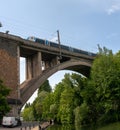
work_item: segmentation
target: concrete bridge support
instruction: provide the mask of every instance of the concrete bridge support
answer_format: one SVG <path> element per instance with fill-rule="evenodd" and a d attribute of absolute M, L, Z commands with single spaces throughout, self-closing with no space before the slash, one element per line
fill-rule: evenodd
<path fill-rule="evenodd" d="M 44 70 L 54 66 L 60 63 L 59 58 L 60 57 L 56 56 L 55 57 L 49 60 L 45 61 L 44 62 L 45 65 Z"/>
<path fill-rule="evenodd" d="M 9 105 L 10 103 L 11 108 L 12 108 L 10 113 L 8 114 L 13 115 L 17 116 L 18 114 L 18 107 L 17 109 L 16 105 L 21 104 L 19 94 L 20 87 L 19 68 L 19 60 L 20 56 L 19 47 L 16 43 L 16 41 L 11 41 L 8 39 L 1 38 L 0 41 L 0 80 L 2 80 L 4 85 L 10 88 L 11 90 L 10 94 L 7 98 Z"/>
<path fill-rule="evenodd" d="M 26 58 L 26 79 L 31 79 L 36 77 L 40 74 L 42 73 L 42 61 L 41 52 L 37 52 L 37 53 L 33 55 Z"/>

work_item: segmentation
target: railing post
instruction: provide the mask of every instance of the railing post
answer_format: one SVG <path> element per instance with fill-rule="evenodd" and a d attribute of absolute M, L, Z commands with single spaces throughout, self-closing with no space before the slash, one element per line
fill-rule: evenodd
<path fill-rule="evenodd" d="M 29 127 L 29 130 L 31 130 L 31 124 Z"/>

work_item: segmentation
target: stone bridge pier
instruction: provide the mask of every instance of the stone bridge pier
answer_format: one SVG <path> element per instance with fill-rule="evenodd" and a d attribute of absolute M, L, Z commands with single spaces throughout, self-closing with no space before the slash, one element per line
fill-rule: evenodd
<path fill-rule="evenodd" d="M 18 47 L 19 42 L 18 42 L 14 39 L 15 40 L 10 40 L 8 37 L 7 39 L 5 33 L 4 35 L 0 34 L 0 80 L 2 80 L 4 85 L 5 85 L 11 89 L 10 94 L 7 98 L 8 102 L 10 105 L 12 109 L 11 110 L 9 114 L 10 115 L 18 115 L 18 113 L 19 105 L 21 104 L 20 97 L 20 92 L 19 94 L 20 87 L 19 89 L 20 84 L 19 69 L 19 65 L 20 59 L 19 61 L 20 54 L 19 45 Z"/>
<path fill-rule="evenodd" d="M 44 59 L 42 52 L 36 52 L 36 53 L 31 56 L 31 55 L 26 57 L 26 80 L 28 80 L 36 77 L 40 75 L 41 73 L 42 75 L 42 71 L 43 71 L 61 62 L 59 62 L 59 57 L 57 56 L 53 57 L 55 58 L 49 59 Z M 49 55 L 47 55 L 45 56 L 49 58 Z"/>
<path fill-rule="evenodd" d="M 26 57 L 26 79 L 31 79 L 37 76 L 42 73 L 42 64 L 41 60 L 42 62 L 41 57 L 41 52 L 37 52 L 37 53 L 31 56 Z"/>

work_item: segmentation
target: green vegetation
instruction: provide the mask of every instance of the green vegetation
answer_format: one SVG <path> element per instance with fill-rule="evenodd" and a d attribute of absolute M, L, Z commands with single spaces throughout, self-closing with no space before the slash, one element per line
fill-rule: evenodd
<path fill-rule="evenodd" d="M 99 123 L 100 124 L 120 121 L 120 52 L 116 53 L 118 54 L 113 54 L 111 50 L 109 50 L 104 47 L 103 49 L 99 47 L 99 53 L 94 62 L 91 69 L 91 73 L 89 78 L 87 78 L 75 73 L 71 74 L 65 74 L 64 79 L 59 83 L 55 86 L 55 90 L 52 93 L 51 88 L 48 81 L 45 82 L 40 88 L 38 92 L 38 96 L 34 102 L 30 105 L 28 105 L 22 113 L 26 120 L 32 119 L 35 120 L 44 120 L 53 119 L 57 122 L 63 124 L 71 124 L 75 123 L 75 125 L 83 125 Z M 26 119 L 26 118 L 30 116 L 32 116 L 30 118 Z M 28 111 L 26 109 L 27 109 L 31 112 L 26 112 Z M 48 89 L 45 88 L 47 87 Z M 29 114 L 31 113 L 32 115 Z"/>
<path fill-rule="evenodd" d="M 7 97 L 9 95 L 10 89 L 8 88 L 4 85 L 2 80 L 0 80 L 0 121 L 4 115 L 11 110 L 10 109 L 10 108 L 7 102 L 6 96 Z"/>
<path fill-rule="evenodd" d="M 46 104 L 48 105 L 50 102 L 51 98 L 49 98 L 48 98 L 49 96 L 51 93 L 50 93 L 52 90 L 50 84 L 49 86 L 49 81 L 47 80 L 44 84 L 40 86 L 38 91 L 38 95 L 34 102 L 30 105 L 29 103 L 27 104 L 26 105 L 24 111 L 22 113 L 23 119 L 27 121 L 39 120 L 38 121 L 48 118 L 45 116 L 49 113 L 49 109 L 47 112 L 48 107 L 47 109 L 44 108 L 46 108 L 45 104 Z M 44 100 L 46 100 L 46 101 L 44 104 Z M 48 99 L 48 101 L 47 102 L 47 97 Z"/>

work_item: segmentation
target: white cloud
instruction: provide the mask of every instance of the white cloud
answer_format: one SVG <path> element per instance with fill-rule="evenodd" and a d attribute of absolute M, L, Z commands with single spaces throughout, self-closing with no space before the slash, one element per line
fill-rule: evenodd
<path fill-rule="evenodd" d="M 120 0 L 85 0 L 81 2 L 84 6 L 88 5 L 86 6 L 91 7 L 87 9 L 90 10 L 98 12 L 107 12 L 108 15 L 111 15 L 112 14 L 120 11 Z"/>
<path fill-rule="evenodd" d="M 116 12 L 120 11 L 120 2 L 119 4 L 117 3 L 118 4 L 113 4 L 107 11 L 108 15 L 110 15 Z"/>

